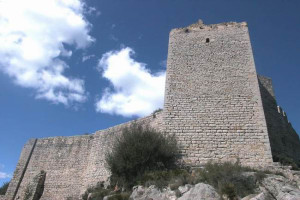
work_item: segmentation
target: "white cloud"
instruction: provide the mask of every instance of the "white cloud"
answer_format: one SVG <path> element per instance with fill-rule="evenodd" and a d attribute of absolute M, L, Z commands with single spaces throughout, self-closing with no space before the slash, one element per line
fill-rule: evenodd
<path fill-rule="evenodd" d="M 127 47 L 122 49 L 119 51 L 111 51 L 104 54 L 99 62 L 98 69 L 102 72 L 102 76 L 110 81 L 114 89 L 106 88 L 106 89 L 101 99 L 96 102 L 96 110 L 99 112 L 122 115 L 127 117 L 132 116 L 144 116 L 149 114 L 155 110 L 155 109 L 162 108 L 164 96 L 165 72 L 161 72 L 156 74 L 151 74 L 144 63 L 139 63 L 130 57 L 135 53 L 132 49 Z"/>
<path fill-rule="evenodd" d="M 3 172 L 0 171 L 0 179 L 11 178 L 11 175 L 7 173 Z M 0 170 L 4 169 L 5 166 L 2 164 L 0 164 Z"/>
<path fill-rule="evenodd" d="M 11 177 L 11 175 L 4 172 L 0 172 L 0 179 L 12 178 Z"/>
<path fill-rule="evenodd" d="M 82 62 L 84 62 L 96 56 L 93 54 L 90 55 L 84 55 L 82 58 Z"/>
<path fill-rule="evenodd" d="M 76 49 L 85 48 L 94 40 L 89 34 L 90 25 L 86 20 L 83 15 L 86 5 L 79 0 L 28 0 L 24 1 L 16 0 L 0 0 L 0 70 L 10 76 L 16 84 L 24 87 L 36 89 L 36 98 L 46 99 L 52 102 L 68 105 L 73 102 L 82 102 L 86 100 L 86 93 L 84 87 L 84 81 L 80 79 L 65 76 L 64 72 L 69 66 L 63 61 L 61 57 L 67 58 L 72 56 L 72 51 L 67 49 L 64 44 L 76 47 Z"/>

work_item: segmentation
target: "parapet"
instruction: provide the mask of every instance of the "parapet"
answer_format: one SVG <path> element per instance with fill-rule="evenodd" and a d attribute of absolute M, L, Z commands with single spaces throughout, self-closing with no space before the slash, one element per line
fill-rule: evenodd
<path fill-rule="evenodd" d="M 203 31 L 211 30 L 221 29 L 220 30 L 227 28 L 234 27 L 242 28 L 244 27 L 248 27 L 248 26 L 247 22 L 228 22 L 216 24 L 204 24 L 202 20 L 200 18 L 197 23 L 192 24 L 186 27 L 179 28 L 175 28 L 171 30 L 170 34 L 177 32 L 183 32 L 188 33 L 192 31 L 205 30 Z"/>

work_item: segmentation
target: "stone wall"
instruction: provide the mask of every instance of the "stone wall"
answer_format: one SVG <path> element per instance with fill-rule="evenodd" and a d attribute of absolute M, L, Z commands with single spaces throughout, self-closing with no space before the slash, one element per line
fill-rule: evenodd
<path fill-rule="evenodd" d="M 170 32 L 165 97 L 163 122 L 164 120 L 166 132 L 175 133 L 180 144 L 184 163 L 192 165 L 203 164 L 209 160 L 220 161 L 232 161 L 240 159 L 241 163 L 247 165 L 270 165 L 272 161 L 270 146 L 258 83 L 248 31 L 247 23 L 228 23 L 213 25 L 205 25 L 200 22 L 185 28 L 174 29 Z"/>
<path fill-rule="evenodd" d="M 155 116 L 153 115 L 113 127 L 108 129 L 102 130 L 90 135 L 86 135 L 67 137 L 58 137 L 37 139 L 33 139 L 28 142 L 23 149 L 16 169 L 6 194 L 7 200 L 16 199 L 24 199 L 25 193 L 34 186 L 32 191 L 34 195 L 40 184 L 35 178 L 43 171 L 47 172 L 43 184 L 43 189 L 42 200 L 61 200 L 69 198 L 73 200 L 80 199 L 80 195 L 84 193 L 88 186 L 94 185 L 100 181 L 104 181 L 108 178 L 109 173 L 105 167 L 105 155 L 111 147 L 115 137 L 119 134 L 124 127 L 130 125 L 134 122 L 141 124 L 148 124 L 157 130 L 161 130 L 161 124 L 162 114 L 157 112 Z"/>
<path fill-rule="evenodd" d="M 295 161 L 300 163 L 300 141 L 298 135 L 289 122 L 286 114 L 277 104 L 272 84 L 272 80 L 270 78 L 258 75 L 260 90 L 261 92 L 263 105 L 266 118 L 271 147 L 273 157 L 275 162 L 280 155 L 289 157 L 294 159 Z"/>

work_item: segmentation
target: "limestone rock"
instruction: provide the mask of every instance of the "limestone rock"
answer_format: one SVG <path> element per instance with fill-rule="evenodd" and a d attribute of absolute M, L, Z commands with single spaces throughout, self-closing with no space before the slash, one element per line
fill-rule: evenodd
<path fill-rule="evenodd" d="M 291 182 L 286 178 L 282 176 L 274 175 L 269 175 L 262 181 L 262 185 L 261 189 L 265 192 L 264 193 L 270 196 L 274 199 L 279 200 L 300 200 L 300 191 L 297 186 L 298 185 L 291 184 Z"/>
<path fill-rule="evenodd" d="M 252 194 L 245 197 L 240 200 L 267 200 L 265 195 L 262 191 L 260 194 Z"/>
<path fill-rule="evenodd" d="M 182 197 L 178 198 L 178 200 L 219 200 L 220 198 L 220 197 L 213 187 L 207 184 L 202 183 L 198 183 L 200 184 L 197 184 L 188 191 L 189 192 L 184 193 Z"/>
<path fill-rule="evenodd" d="M 193 186 L 189 184 L 184 185 L 186 186 L 181 186 L 177 189 L 179 190 L 181 195 L 182 195 L 188 191 L 191 190 L 189 189 L 193 187 Z"/>
<path fill-rule="evenodd" d="M 133 189 L 133 191 L 130 197 L 130 200 L 177 200 L 175 192 L 170 190 L 169 188 L 160 190 L 160 189 L 153 185 L 145 189 L 143 186 L 135 186 Z"/>

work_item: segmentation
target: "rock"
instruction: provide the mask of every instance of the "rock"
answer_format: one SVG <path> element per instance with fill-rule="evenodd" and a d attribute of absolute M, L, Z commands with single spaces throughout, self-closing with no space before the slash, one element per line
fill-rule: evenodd
<path fill-rule="evenodd" d="M 186 186 L 179 186 L 178 189 L 179 190 L 181 195 L 182 195 L 188 191 L 191 190 L 189 189 L 193 187 L 193 186 L 189 184 L 184 185 Z"/>
<path fill-rule="evenodd" d="M 188 191 L 189 192 L 184 193 L 182 197 L 178 198 L 178 200 L 219 200 L 220 198 L 220 197 L 213 187 L 207 184 L 202 183 L 198 183 L 200 184 L 197 184 Z"/>
<path fill-rule="evenodd" d="M 262 192 L 259 194 L 252 194 L 245 197 L 240 200 L 267 200 L 264 193 Z"/>
<path fill-rule="evenodd" d="M 91 200 L 92 198 L 92 193 L 89 193 L 87 199 L 87 200 Z"/>
<path fill-rule="evenodd" d="M 261 189 L 265 194 L 270 196 L 274 199 L 279 200 L 300 200 L 300 191 L 297 186 L 296 184 L 292 184 L 289 179 L 286 178 L 282 176 L 276 175 L 269 175 L 262 181 L 261 185 Z"/>
<path fill-rule="evenodd" d="M 170 190 L 170 188 L 163 189 L 161 190 L 156 187 L 157 186 L 151 185 L 150 187 L 146 188 L 145 188 L 142 186 L 137 186 L 133 187 L 133 191 L 130 197 L 130 200 L 176 200 L 177 198 L 175 192 Z"/>

